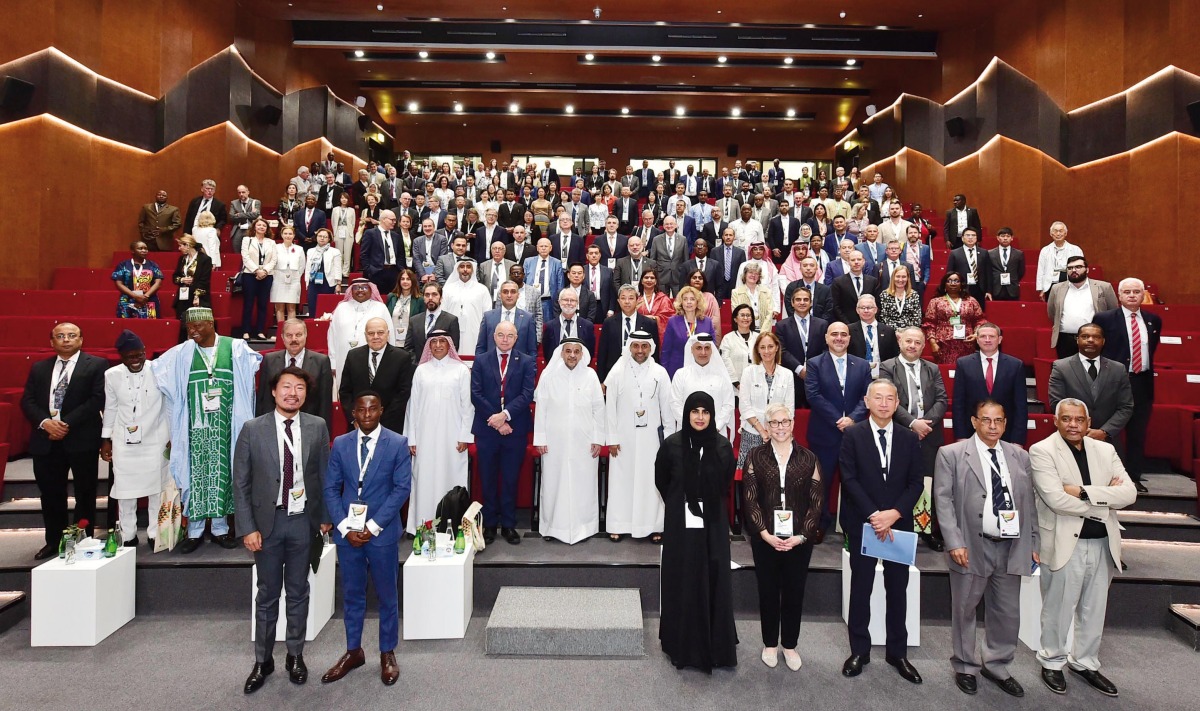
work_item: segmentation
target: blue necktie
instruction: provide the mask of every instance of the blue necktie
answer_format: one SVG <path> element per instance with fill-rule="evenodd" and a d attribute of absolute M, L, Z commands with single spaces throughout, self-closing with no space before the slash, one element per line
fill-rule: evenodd
<path fill-rule="evenodd" d="M 1003 484 L 996 450 L 993 448 L 988 450 L 992 461 L 991 474 L 992 496 L 992 503 L 993 513 L 998 519 L 1000 510 L 1012 510 L 1013 506 L 1008 493 Z"/>
<path fill-rule="evenodd" d="M 371 436 L 363 435 L 361 443 L 360 458 L 360 462 L 366 464 L 369 454 L 368 444 Z"/>
<path fill-rule="evenodd" d="M 867 360 L 870 362 L 874 362 L 873 353 L 873 325 L 869 325 L 865 328 L 867 329 L 866 340 L 866 348 Z"/>

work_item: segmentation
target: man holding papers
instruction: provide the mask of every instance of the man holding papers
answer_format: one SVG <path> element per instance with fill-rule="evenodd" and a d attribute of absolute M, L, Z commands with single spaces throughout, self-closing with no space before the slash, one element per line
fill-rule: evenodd
<path fill-rule="evenodd" d="M 1038 527 L 1028 454 L 1020 446 L 1001 441 L 1006 425 L 1005 409 L 996 400 L 980 400 L 971 419 L 976 434 L 939 450 L 934 474 L 934 500 L 947 553 L 952 603 L 952 664 L 958 689 L 971 696 L 978 691 L 975 674 L 979 673 L 1016 698 L 1025 695 L 1021 685 L 1008 673 L 1018 642 L 1021 577 L 1032 575 L 1031 561 L 1038 562 Z M 985 607 L 985 635 L 981 653 L 976 648 L 976 613 L 981 600 Z"/>
<path fill-rule="evenodd" d="M 864 534 L 875 538 L 867 543 L 898 543 L 900 538 L 908 538 L 907 555 L 911 557 L 916 538 L 913 534 L 913 508 L 923 489 L 923 468 L 919 437 L 909 429 L 895 425 L 892 419 L 898 405 L 897 389 L 890 380 L 877 379 L 868 386 L 865 402 L 869 414 L 868 418 L 847 428 L 843 437 L 840 458 L 843 493 L 841 504 L 840 521 L 848 542 L 851 572 L 848 625 L 851 653 L 841 672 L 848 677 L 858 676 L 870 661 L 871 639 L 869 631 L 870 606 L 877 556 L 863 554 Z M 915 684 L 921 684 L 921 676 L 907 659 L 908 636 L 905 622 L 909 564 L 884 559 L 883 574 L 886 591 L 886 660 L 905 679 Z M 876 546 L 871 548 L 895 548 L 899 554 L 899 546 Z M 906 532 L 902 537 L 892 534 Z"/>

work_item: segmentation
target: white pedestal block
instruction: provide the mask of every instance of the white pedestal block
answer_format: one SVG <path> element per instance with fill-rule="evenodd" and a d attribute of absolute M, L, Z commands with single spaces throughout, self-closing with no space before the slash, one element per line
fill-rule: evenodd
<path fill-rule="evenodd" d="M 875 578 L 871 598 L 871 614 L 869 629 L 872 645 L 883 646 L 886 642 L 886 596 L 884 584 L 882 560 L 875 566 Z M 910 566 L 907 590 L 906 625 L 908 636 L 908 646 L 915 647 L 920 646 L 921 635 L 920 620 L 921 598 L 921 588 L 920 571 L 916 566 Z M 849 551 L 842 550 L 842 621 L 848 621 L 851 574 Z"/>
<path fill-rule="evenodd" d="M 337 560 L 336 545 L 328 544 L 323 547 L 320 564 L 316 573 L 309 570 L 308 576 L 309 592 L 309 604 L 305 640 L 310 641 L 315 639 L 332 616 L 335 604 L 336 565 Z M 284 641 L 286 637 L 286 586 L 280 596 L 280 604 L 276 630 L 276 641 Z M 250 621 L 251 641 L 255 641 L 255 599 L 257 591 L 257 566 L 253 566 L 250 602 Z"/>
<path fill-rule="evenodd" d="M 1042 570 L 1040 566 L 1031 576 L 1022 577 L 1020 597 L 1020 618 L 1019 639 L 1026 647 L 1035 652 L 1040 650 L 1042 599 L 1040 584 Z M 1073 639 L 1073 621 L 1068 631 L 1068 640 Z"/>
<path fill-rule="evenodd" d="M 437 639 L 460 639 L 464 637 L 473 611 L 473 569 L 474 549 L 470 545 L 462 556 L 440 554 L 436 560 L 431 561 L 412 553 L 403 566 L 403 640 Z"/>
<path fill-rule="evenodd" d="M 136 548 L 121 548 L 115 557 L 88 561 L 77 559 L 71 566 L 56 557 L 33 569 L 31 589 L 31 646 L 94 646 L 132 619 L 135 614 L 135 578 Z"/>

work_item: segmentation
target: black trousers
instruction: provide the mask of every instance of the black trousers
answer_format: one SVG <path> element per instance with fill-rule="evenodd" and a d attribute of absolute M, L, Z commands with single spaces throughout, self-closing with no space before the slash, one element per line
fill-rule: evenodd
<path fill-rule="evenodd" d="M 1135 481 L 1140 481 L 1145 469 L 1145 442 L 1154 399 L 1154 374 L 1148 371 L 1129 375 L 1134 404 L 1134 411 L 1125 429 L 1126 457 L 1125 465 L 1128 472 Z"/>
<path fill-rule="evenodd" d="M 761 628 L 764 647 L 774 647 L 781 642 L 784 649 L 794 649 L 797 645 L 802 618 L 804 593 L 813 546 L 811 540 L 787 552 L 777 551 L 765 542 L 759 534 L 747 532 L 751 544 L 758 589 Z"/>
<path fill-rule="evenodd" d="M 1058 359 L 1069 358 L 1078 354 L 1078 347 L 1076 339 L 1077 334 L 1060 332 L 1057 339 L 1055 347 Z"/>
<path fill-rule="evenodd" d="M 869 655 L 872 647 L 869 627 L 871 612 L 871 598 L 878 559 L 861 555 L 861 525 L 858 531 L 846 532 L 849 545 L 851 580 L 849 602 L 848 629 L 851 653 L 855 655 Z M 906 626 L 908 566 L 883 560 L 883 577 L 886 595 L 886 655 L 893 657 L 906 657 L 908 636 Z"/>
<path fill-rule="evenodd" d="M 99 454 L 98 449 L 84 452 L 65 452 L 61 442 L 53 442 L 50 454 L 33 456 L 35 480 L 39 488 L 46 543 L 52 545 L 61 540 L 63 530 L 69 525 L 68 496 L 68 474 L 73 472 L 75 504 L 73 521 L 77 522 L 85 519 L 89 522 L 87 533 L 91 536 L 95 525 Z"/>

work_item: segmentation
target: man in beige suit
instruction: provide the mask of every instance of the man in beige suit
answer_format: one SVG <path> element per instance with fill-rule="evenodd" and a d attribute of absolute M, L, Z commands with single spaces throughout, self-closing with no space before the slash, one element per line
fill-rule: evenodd
<path fill-rule="evenodd" d="M 1137 493 L 1112 444 L 1087 437 L 1091 420 L 1085 403 L 1075 398 L 1063 398 L 1054 410 L 1058 433 L 1032 446 L 1029 453 L 1037 495 L 1038 522 L 1040 527 L 1041 589 L 1043 604 L 1041 619 L 1041 648 L 1037 654 L 1043 682 L 1056 694 L 1066 693 L 1064 665 L 1104 695 L 1117 697 L 1117 687 L 1100 673 L 1098 655 L 1105 618 L 1109 585 L 1121 566 L 1121 536 L 1116 511 L 1134 503 Z M 1073 649 L 1067 646 L 1074 620 Z"/>
<path fill-rule="evenodd" d="M 1112 286 L 1107 282 L 1088 279 L 1088 261 L 1082 256 L 1074 256 L 1067 259 L 1067 281 L 1055 284 L 1050 288 L 1047 300 L 1047 307 L 1051 328 L 1051 347 L 1056 348 L 1058 359 L 1073 357 L 1078 353 L 1076 336 L 1080 327 L 1091 322 L 1095 314 L 1116 308 L 1119 304 Z"/>
<path fill-rule="evenodd" d="M 158 190 L 155 202 L 143 205 L 139 218 L 139 230 L 142 241 L 155 246 L 158 251 L 172 251 L 176 249 L 174 238 L 182 223 L 178 207 L 167 204 L 168 197 L 166 190 Z"/>

